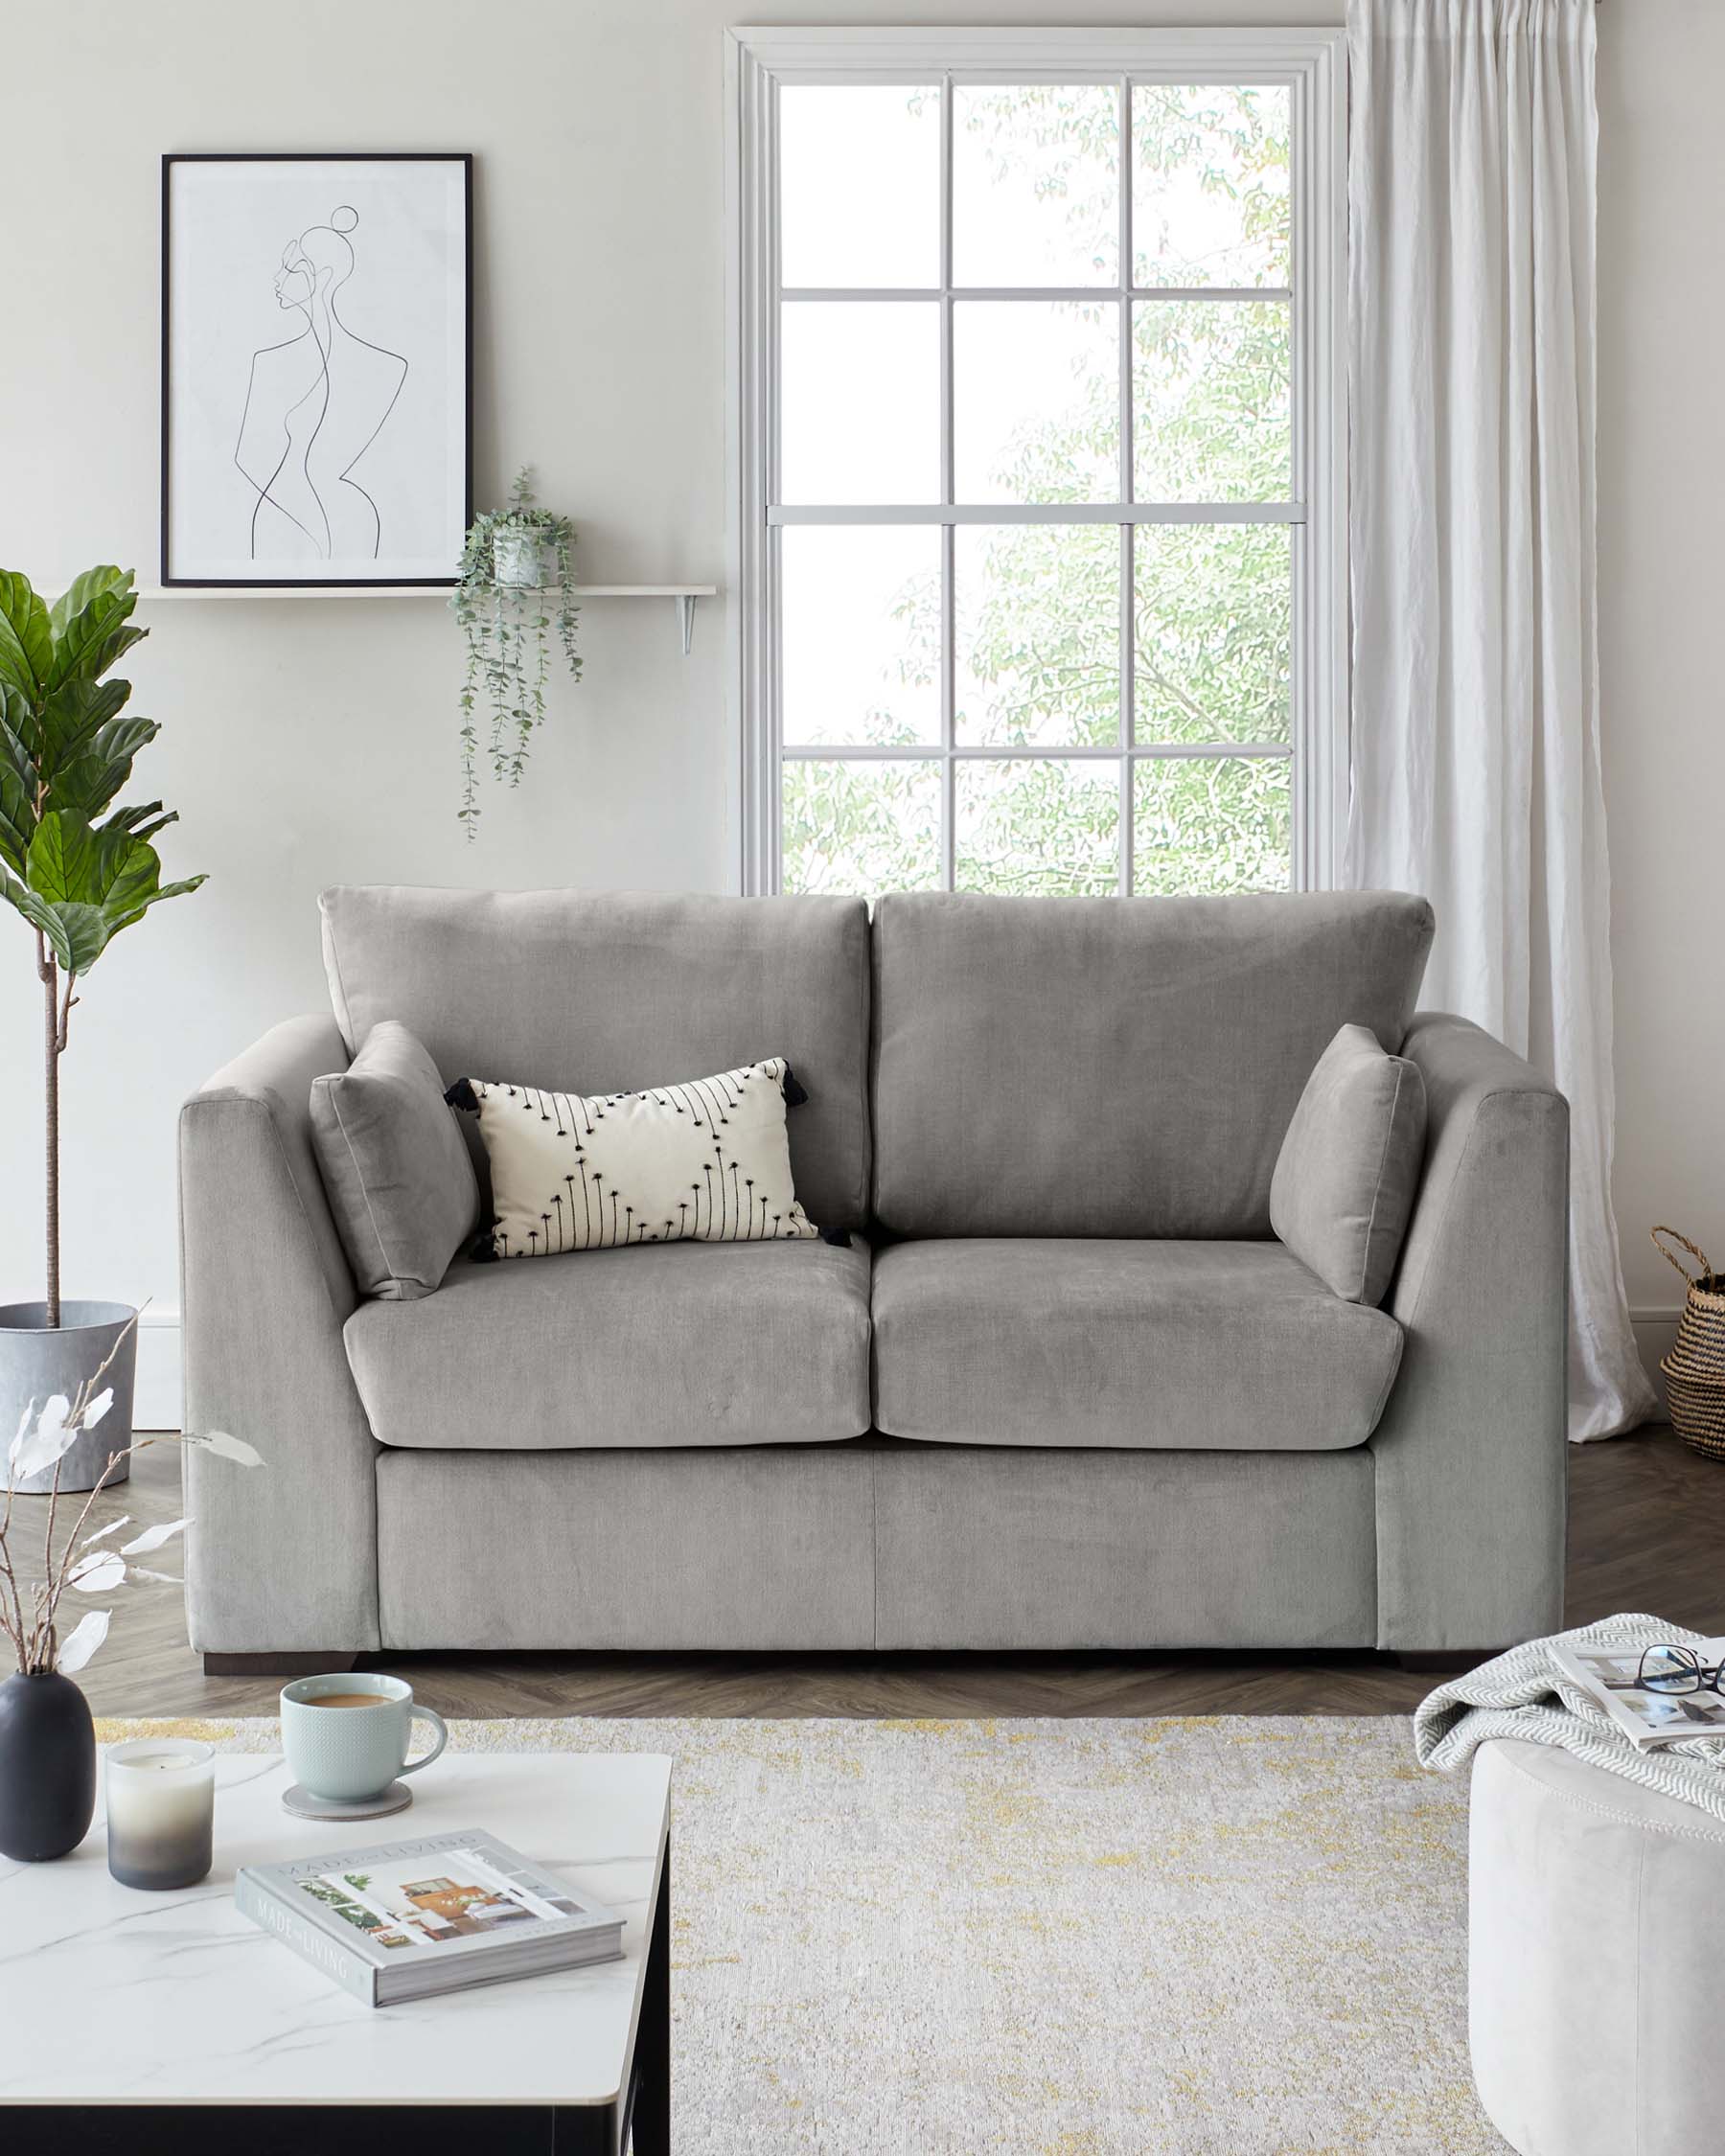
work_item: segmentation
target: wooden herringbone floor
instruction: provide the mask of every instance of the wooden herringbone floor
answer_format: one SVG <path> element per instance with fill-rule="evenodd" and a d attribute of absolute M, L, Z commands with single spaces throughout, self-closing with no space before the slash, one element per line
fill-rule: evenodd
<path fill-rule="evenodd" d="M 486 1654 L 382 1655 L 367 1662 L 407 1677 L 423 1701 L 448 1715 L 490 1717 L 578 1714 L 882 1717 L 1212 1713 L 1384 1713 L 1408 1711 L 1434 1681 L 1374 1655 L 1177 1653 L 991 1656 L 955 1654 L 853 1656 Z M 1574 1624 L 1620 1610 L 1645 1610 L 1710 1632 L 1725 1626 L 1725 1467 L 1692 1456 L 1665 1428 L 1572 1451 L 1568 1615 Z M 178 1596 L 171 1587 L 125 1589 L 105 1648 L 80 1679 L 99 1714 L 215 1715 L 273 1712 L 279 1680 L 208 1679 L 187 1646 Z M 130 1485 L 100 1502 L 95 1522 L 126 1512 L 148 1525 L 178 1514 L 178 1452 L 165 1443 L 139 1457 Z"/>

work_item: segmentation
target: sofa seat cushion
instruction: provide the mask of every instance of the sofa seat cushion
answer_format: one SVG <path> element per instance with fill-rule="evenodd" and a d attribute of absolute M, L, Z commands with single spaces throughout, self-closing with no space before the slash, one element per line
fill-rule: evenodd
<path fill-rule="evenodd" d="M 877 1427 L 898 1437 L 965 1444 L 1318 1452 L 1360 1445 L 1377 1423 L 1401 1357 L 1402 1331 L 1387 1314 L 1338 1298 L 1281 1246 L 1271 1241 L 953 1240 L 900 1243 L 877 1254 L 873 1290 Z"/>
<path fill-rule="evenodd" d="M 846 1248 L 820 1242 L 650 1245 L 553 1257 L 538 1264 L 457 1263 L 436 1295 L 414 1302 L 361 1304 L 344 1328 L 348 1359 L 374 1434 L 386 1446 L 518 1450 L 736 1445 L 853 1438 L 869 1429 L 869 1250 L 859 1239 Z"/>

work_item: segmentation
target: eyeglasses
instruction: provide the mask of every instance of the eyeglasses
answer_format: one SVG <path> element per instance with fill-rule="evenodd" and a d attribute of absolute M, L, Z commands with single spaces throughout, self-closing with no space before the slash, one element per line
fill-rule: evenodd
<path fill-rule="evenodd" d="M 1643 1651 L 1638 1668 L 1637 1686 L 1662 1694 L 1681 1694 L 1712 1689 L 1725 1697 L 1721 1678 L 1725 1673 L 1725 1664 L 1704 1665 L 1691 1647 L 1673 1643 L 1651 1646 Z"/>

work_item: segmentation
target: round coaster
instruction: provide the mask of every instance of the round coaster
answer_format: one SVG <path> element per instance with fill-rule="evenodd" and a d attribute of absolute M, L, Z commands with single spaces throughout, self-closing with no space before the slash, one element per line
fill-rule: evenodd
<path fill-rule="evenodd" d="M 413 1800 L 410 1787 L 398 1779 L 377 1798 L 351 1801 L 336 1800 L 317 1797 L 297 1784 L 288 1787 L 282 1798 L 283 1806 L 292 1815 L 306 1819 L 335 1822 L 355 1821 L 386 1816 L 407 1808 Z"/>

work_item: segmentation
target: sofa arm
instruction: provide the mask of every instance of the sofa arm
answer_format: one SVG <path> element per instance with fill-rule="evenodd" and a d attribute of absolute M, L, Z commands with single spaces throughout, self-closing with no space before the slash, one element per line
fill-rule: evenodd
<path fill-rule="evenodd" d="M 1410 1653 L 1501 1646 L 1554 1630 L 1562 1622 L 1566 1487 L 1568 1103 L 1524 1061 L 1476 1026 L 1454 1016 L 1420 1014 L 1401 1050 L 1420 1068 L 1427 1092 L 1428 1131 L 1425 1167 L 1389 1308 L 1405 1331 L 1403 1359 L 1388 1406 L 1369 1442 L 1375 1456 L 1379 1646 Z"/>
<path fill-rule="evenodd" d="M 345 1656 L 379 1645 L 374 1441 L 349 1370 L 341 1331 L 358 1297 L 322 1187 L 310 1139 L 310 1094 L 314 1077 L 348 1068 L 349 1055 L 331 1019 L 307 1016 L 279 1024 L 183 1104 L 179 1127 L 182 1326 L 187 1430 L 227 1430 L 258 1447 L 265 1465 L 250 1472 L 191 1450 L 187 1455 L 187 1605 L 192 1646 L 209 1653 L 310 1652 Z"/>

